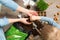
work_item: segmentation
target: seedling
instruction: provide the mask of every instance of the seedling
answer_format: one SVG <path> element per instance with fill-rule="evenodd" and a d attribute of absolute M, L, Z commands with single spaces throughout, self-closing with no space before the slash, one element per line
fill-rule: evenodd
<path fill-rule="evenodd" d="M 43 0 L 39 0 L 36 4 L 37 4 L 37 8 L 38 7 L 40 11 L 43 11 L 47 9 L 48 8 L 48 4 Z"/>

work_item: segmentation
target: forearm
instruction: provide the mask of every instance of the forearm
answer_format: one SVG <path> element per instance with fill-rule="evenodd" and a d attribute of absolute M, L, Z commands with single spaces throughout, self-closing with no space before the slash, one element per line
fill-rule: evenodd
<path fill-rule="evenodd" d="M 11 24 L 9 23 L 19 22 L 22 20 L 20 19 L 10 19 L 9 17 L 9 19 L 5 17 L 4 18 L 0 18 L 0 27 L 4 27 L 6 25 Z"/>
<path fill-rule="evenodd" d="M 25 13 L 29 11 L 28 10 L 20 6 L 18 6 L 17 11 Z"/>
<path fill-rule="evenodd" d="M 42 21 L 46 21 L 53 26 L 54 26 L 60 29 L 60 25 L 53 20 L 53 19 L 46 17 L 40 17 L 41 22 Z"/>
<path fill-rule="evenodd" d="M 20 21 L 20 19 L 8 19 L 9 23 L 12 23 Z"/>
<path fill-rule="evenodd" d="M 52 25 L 54 23 L 52 22 L 56 22 L 51 18 L 41 16 L 40 19 L 41 21 L 45 21 Z"/>
<path fill-rule="evenodd" d="M 9 8 L 15 11 L 18 7 L 19 5 L 18 4 L 11 0 L 0 0 L 0 3 Z"/>
<path fill-rule="evenodd" d="M 9 8 L 15 11 L 24 12 L 25 14 L 28 10 L 18 5 L 18 4 L 11 0 L 0 0 L 0 3 Z"/>

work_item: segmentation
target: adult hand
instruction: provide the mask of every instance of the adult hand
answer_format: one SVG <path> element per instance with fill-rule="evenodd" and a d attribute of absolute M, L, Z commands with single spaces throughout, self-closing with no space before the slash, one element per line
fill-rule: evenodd
<path fill-rule="evenodd" d="M 27 18 L 21 18 L 20 21 L 21 22 L 25 24 L 32 24 L 26 20 L 28 20 L 28 18 Z"/>
<path fill-rule="evenodd" d="M 37 16 L 39 14 L 35 11 L 26 9 L 20 6 L 17 8 L 17 11 L 22 12 L 28 15 L 28 16 L 32 16 L 33 15 Z"/>
<path fill-rule="evenodd" d="M 38 13 L 37 12 L 32 10 L 30 10 L 26 11 L 27 15 L 30 16 L 38 16 Z"/>

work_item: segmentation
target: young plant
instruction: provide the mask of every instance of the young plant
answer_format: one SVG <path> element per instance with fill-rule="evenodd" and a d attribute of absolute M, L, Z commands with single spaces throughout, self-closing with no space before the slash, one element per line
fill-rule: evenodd
<path fill-rule="evenodd" d="M 37 10 L 43 11 L 47 9 L 48 8 L 48 4 L 43 0 L 39 0 L 36 4 L 37 4 L 37 8 L 40 8 Z"/>

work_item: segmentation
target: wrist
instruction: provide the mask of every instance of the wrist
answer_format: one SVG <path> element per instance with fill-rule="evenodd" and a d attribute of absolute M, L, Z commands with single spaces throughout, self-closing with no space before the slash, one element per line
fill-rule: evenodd
<path fill-rule="evenodd" d="M 25 13 L 29 12 L 28 11 L 28 10 L 20 6 L 17 8 L 17 11 Z"/>
<path fill-rule="evenodd" d="M 23 14 L 24 13 L 28 13 L 29 10 L 24 8 L 25 9 L 22 9 Z"/>
<path fill-rule="evenodd" d="M 9 23 L 12 23 L 17 22 L 21 19 L 8 19 Z"/>
<path fill-rule="evenodd" d="M 40 16 L 37 16 L 37 20 L 41 19 Z"/>

